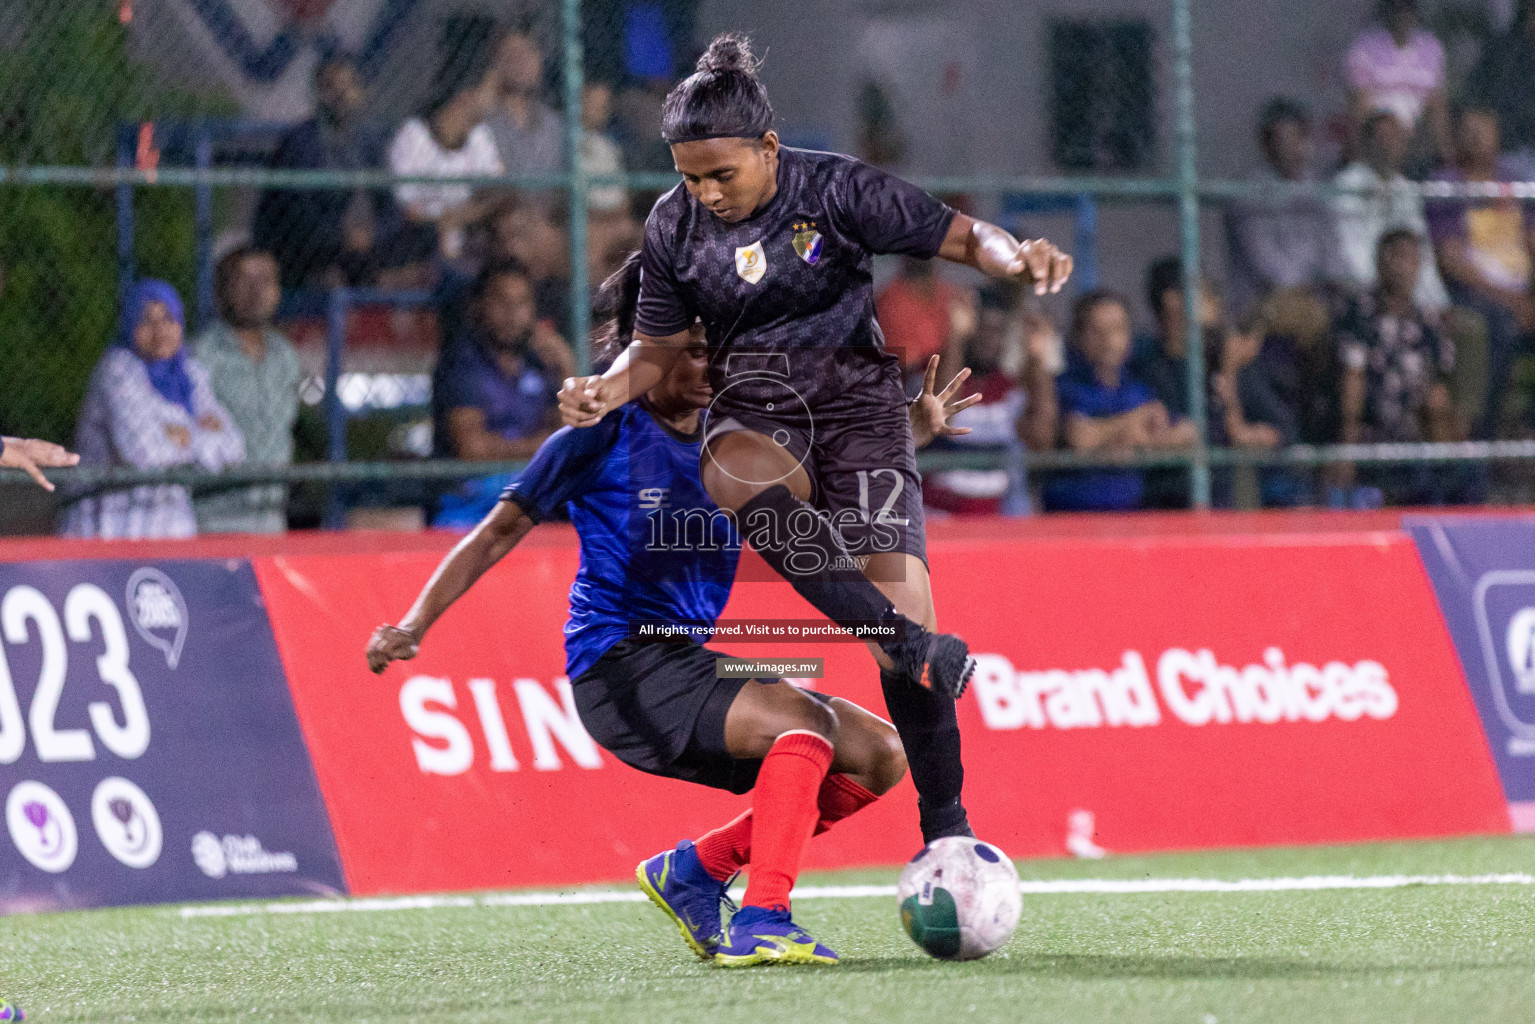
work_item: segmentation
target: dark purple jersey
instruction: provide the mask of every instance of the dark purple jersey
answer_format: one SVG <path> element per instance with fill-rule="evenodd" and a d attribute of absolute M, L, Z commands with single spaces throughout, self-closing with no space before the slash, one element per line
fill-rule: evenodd
<path fill-rule="evenodd" d="M 714 216 L 680 184 L 658 200 L 646 223 L 637 331 L 655 338 L 676 334 L 701 317 L 712 349 L 725 352 L 732 348 L 759 350 L 881 346 L 884 342 L 875 319 L 871 271 L 874 254 L 904 254 L 929 259 L 937 254 L 956 211 L 920 189 L 850 156 L 780 148 L 777 192 L 767 205 L 743 222 L 730 224 Z"/>

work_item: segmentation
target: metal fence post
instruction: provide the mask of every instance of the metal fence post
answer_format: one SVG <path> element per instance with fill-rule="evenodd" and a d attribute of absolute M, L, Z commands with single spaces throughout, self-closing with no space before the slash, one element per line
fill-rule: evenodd
<path fill-rule="evenodd" d="M 213 239 L 213 187 L 206 183 L 199 183 L 194 190 L 194 225 L 196 260 L 196 275 L 195 330 L 206 329 L 213 315 L 214 305 L 214 279 L 212 259 Z M 195 165 L 198 170 L 207 170 L 213 165 L 213 141 L 211 131 L 206 124 L 198 126 L 195 146 Z"/>
<path fill-rule="evenodd" d="M 1210 505 L 1210 482 L 1203 333 L 1200 321 L 1201 297 L 1200 234 L 1192 62 L 1193 52 L 1191 14 L 1192 0 L 1172 0 L 1173 57 L 1175 88 L 1178 199 L 1181 240 L 1180 250 L 1185 301 L 1189 415 L 1197 430 L 1197 440 L 1191 472 L 1191 497 L 1194 508 L 1207 509 Z"/>
<path fill-rule="evenodd" d="M 120 183 L 115 187 L 117 250 L 117 294 L 119 305 L 126 299 L 127 292 L 133 281 L 135 270 L 135 237 L 134 186 L 127 183 Z M 134 144 L 132 127 L 121 123 L 118 128 L 117 167 L 123 171 L 134 168 Z"/>
<path fill-rule="evenodd" d="M 569 205 L 571 312 L 569 327 L 580 373 L 589 373 L 591 368 L 590 325 L 591 306 L 588 261 L 588 185 L 579 155 L 584 133 L 582 122 L 583 58 L 580 0 L 563 0 L 563 88 L 566 123 L 566 147 L 569 172 L 570 201 Z"/>
<path fill-rule="evenodd" d="M 323 406 L 327 428 L 327 461 L 334 464 L 346 462 L 347 416 L 339 391 L 339 381 L 343 359 L 351 294 L 347 288 L 339 287 L 331 290 L 328 296 Z M 332 482 L 327 485 L 323 524 L 326 529 L 337 530 L 345 527 L 344 506 L 338 483 Z"/>

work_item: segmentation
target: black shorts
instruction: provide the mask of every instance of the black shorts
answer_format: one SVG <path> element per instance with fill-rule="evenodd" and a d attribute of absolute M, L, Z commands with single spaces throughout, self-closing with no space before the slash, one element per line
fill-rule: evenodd
<path fill-rule="evenodd" d="M 666 641 L 629 638 L 618 642 L 572 684 L 575 703 L 583 725 L 594 740 L 625 764 L 650 774 L 692 782 L 738 794 L 749 792 L 754 786 L 762 760 L 735 758 L 727 752 L 725 740 L 726 715 L 747 678 L 716 678 L 716 662 L 727 655 L 690 641 Z M 829 698 L 811 691 L 804 692 L 825 703 Z"/>
<path fill-rule="evenodd" d="M 722 376 L 709 410 L 705 447 L 725 433 L 747 429 L 764 435 L 785 448 L 806 471 L 812 483 L 811 504 L 827 514 L 851 556 L 893 551 L 912 554 L 926 562 L 925 523 L 921 487 L 899 362 L 878 348 L 793 349 L 769 353 L 733 353 L 731 364 L 740 368 Z M 817 380 L 814 404 L 803 397 L 793 380 L 812 374 Z M 827 387 L 827 379 L 838 381 L 838 387 Z"/>

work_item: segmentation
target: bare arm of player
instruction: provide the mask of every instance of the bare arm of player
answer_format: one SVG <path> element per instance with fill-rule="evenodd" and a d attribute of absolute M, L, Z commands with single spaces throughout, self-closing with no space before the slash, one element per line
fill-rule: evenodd
<path fill-rule="evenodd" d="M 691 332 L 686 330 L 669 336 L 656 338 L 636 333 L 633 341 L 602 376 L 568 377 L 557 397 L 562 423 L 577 428 L 594 426 L 608 412 L 625 404 L 634 397 L 648 392 L 661 382 L 691 339 Z"/>
<path fill-rule="evenodd" d="M 989 276 L 999 278 L 1020 277 L 1032 283 L 1037 295 L 1057 294 L 1069 278 L 1073 267 L 1072 258 L 1044 238 L 1020 242 L 1001 227 L 958 213 L 951 224 L 937 255 L 941 258 L 972 267 Z"/>
<path fill-rule="evenodd" d="M 369 669 L 380 674 L 391 661 L 413 659 L 429 627 L 487 571 L 516 546 L 536 525 L 514 501 L 501 501 L 441 562 L 406 615 L 395 625 L 381 625 L 374 631 L 366 650 Z"/>
<path fill-rule="evenodd" d="M 22 469 L 38 484 L 50 492 L 54 490 L 54 486 L 42 473 L 40 467 L 67 467 L 79 464 L 79 456 L 56 444 L 42 440 L 5 437 L 0 439 L 0 467 Z"/>
<path fill-rule="evenodd" d="M 969 367 L 961 368 L 942 391 L 935 393 L 940 356 L 935 354 L 929 360 L 925 374 L 923 388 L 918 397 L 909 404 L 908 409 L 915 448 L 923 448 L 937 436 L 960 436 L 971 432 L 971 428 L 951 426 L 951 421 L 954 415 L 980 401 L 982 396 L 978 393 L 962 398 L 957 397 L 960 388 L 971 375 Z"/>

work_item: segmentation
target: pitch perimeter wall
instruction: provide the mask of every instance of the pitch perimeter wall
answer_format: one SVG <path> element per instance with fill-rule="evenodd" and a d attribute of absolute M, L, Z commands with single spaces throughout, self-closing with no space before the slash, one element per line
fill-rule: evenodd
<path fill-rule="evenodd" d="M 639 859 L 734 815 L 747 800 L 639 774 L 597 747 L 580 727 L 565 674 L 560 632 L 578 548 L 569 528 L 542 526 L 437 624 L 418 658 L 372 676 L 361 653 L 372 628 L 401 614 L 455 537 L 438 534 L 325 534 L 121 544 L 35 540 L 0 543 L 0 787 L 9 841 L 0 841 L 0 911 L 340 892 L 367 894 L 605 882 L 626 877 Z M 960 709 L 971 817 L 981 834 L 1019 857 L 1412 838 L 1535 829 L 1535 518 L 1261 513 L 934 522 L 928 544 L 940 623 L 967 638 L 980 666 Z M 810 868 L 901 863 L 920 845 L 910 782 L 811 845 Z M 861 644 L 738 634 L 716 642 L 731 654 L 825 659 L 820 689 L 881 709 L 877 676 Z M 723 618 L 731 623 L 784 624 L 816 618 L 785 583 L 741 581 Z"/>

